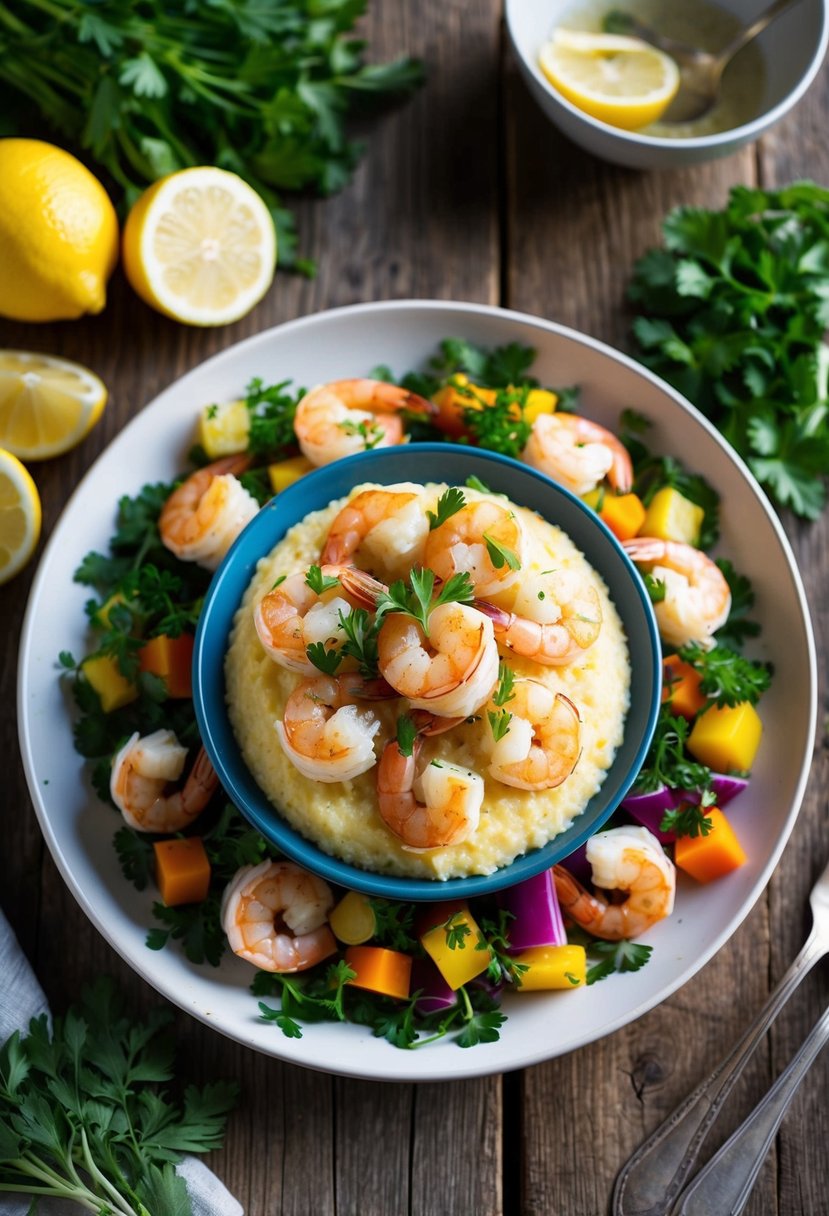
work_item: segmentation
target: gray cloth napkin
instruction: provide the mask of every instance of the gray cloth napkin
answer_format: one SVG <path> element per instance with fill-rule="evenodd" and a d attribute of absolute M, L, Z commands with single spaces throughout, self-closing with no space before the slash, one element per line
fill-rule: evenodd
<path fill-rule="evenodd" d="M 26 1032 L 30 1019 L 48 1011 L 46 998 L 5 917 L 0 910 L 0 1044 L 16 1030 Z M 190 1156 L 184 1158 L 175 1168 L 185 1180 L 195 1216 L 243 1216 L 243 1208 L 200 1158 Z M 79 1205 L 66 1200 L 44 1199 L 38 1203 L 38 1216 L 77 1216 L 82 1210 Z M 0 1193 L 0 1216 L 26 1216 L 30 1206 L 30 1199 Z"/>

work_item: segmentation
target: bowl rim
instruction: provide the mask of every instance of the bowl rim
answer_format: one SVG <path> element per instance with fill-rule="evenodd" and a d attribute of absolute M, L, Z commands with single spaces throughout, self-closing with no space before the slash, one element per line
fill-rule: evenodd
<path fill-rule="evenodd" d="M 697 150 L 726 148 L 733 144 L 752 142 L 796 105 L 811 85 L 821 66 L 829 43 L 829 0 L 818 0 L 820 11 L 820 30 L 811 59 L 802 75 L 789 91 L 772 106 L 749 121 L 723 131 L 685 138 L 676 138 L 648 135 L 618 127 L 593 117 L 577 107 L 556 90 L 535 62 L 523 53 L 513 29 L 513 15 L 526 0 L 506 0 L 505 21 L 511 47 L 520 67 L 531 76 L 550 98 L 570 115 L 602 135 L 611 136 L 630 146 L 666 150 Z"/>
<path fill-rule="evenodd" d="M 648 709 L 629 768 L 621 773 L 605 807 L 590 814 L 589 823 L 578 829 L 579 816 L 546 844 L 530 849 L 490 874 L 446 878 L 418 878 L 363 869 L 330 854 L 288 822 L 259 786 L 253 803 L 243 783 L 249 778 L 256 784 L 230 724 L 225 701 L 224 659 L 235 616 L 259 562 L 284 536 L 293 523 L 274 528 L 274 513 L 282 507 L 293 522 L 293 500 L 320 490 L 326 501 L 330 499 L 328 466 L 319 467 L 269 501 L 234 542 L 211 580 L 197 624 L 193 657 L 193 702 L 202 743 L 229 798 L 247 820 L 292 860 L 336 885 L 371 895 L 412 902 L 480 897 L 533 877 L 578 849 L 609 819 L 634 784 L 654 734 L 661 701 L 661 649 L 653 604 L 636 567 L 604 521 L 574 493 L 525 463 L 496 452 L 453 443 L 419 441 L 405 447 L 420 460 L 432 454 L 452 457 L 462 478 L 464 456 L 504 472 L 513 471 L 538 484 L 540 491 L 566 500 L 621 564 L 634 593 L 634 609 L 642 614 L 641 646 L 650 657 L 654 681 L 642 698 Z M 400 445 L 358 453 L 337 462 L 338 472 L 355 485 L 372 478 L 372 471 L 400 458 Z M 233 607 L 220 603 L 228 582 L 232 588 Z M 240 562 L 248 570 L 238 596 Z M 216 651 L 222 651 L 221 675 L 216 673 Z M 590 799 L 601 799 L 604 782 Z M 564 853 L 560 841 L 565 832 L 569 837 Z M 232 753 L 227 749 L 227 733 L 234 744 Z M 622 619 L 628 636 L 630 620 Z"/>

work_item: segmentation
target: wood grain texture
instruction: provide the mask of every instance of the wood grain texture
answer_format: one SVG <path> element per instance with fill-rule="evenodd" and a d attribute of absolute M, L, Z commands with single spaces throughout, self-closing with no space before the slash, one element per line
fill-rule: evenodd
<path fill-rule="evenodd" d="M 558 320 L 624 346 L 630 318 L 622 297 L 634 258 L 657 241 L 661 215 L 675 203 L 721 204 L 735 182 L 772 184 L 807 174 L 829 183 L 825 130 L 829 88 L 827 70 L 791 118 L 754 149 L 698 169 L 663 175 L 632 172 L 600 163 L 565 142 L 535 108 L 502 48 L 498 0 L 372 0 L 365 31 L 376 58 L 418 53 L 427 61 L 428 85 L 413 101 L 364 126 L 369 150 L 350 186 L 334 199 L 304 201 L 299 208 L 301 244 L 320 261 L 315 281 L 283 275 L 255 311 L 232 327 L 202 331 L 179 326 L 145 309 L 116 273 L 105 314 L 78 322 L 38 327 L 0 322 L 0 345 L 61 353 L 94 367 L 111 388 L 111 401 L 96 429 L 76 451 L 32 469 L 43 499 L 45 538 L 75 484 L 129 418 L 181 373 L 239 339 L 295 316 L 361 300 L 415 296 L 497 302 Z M 704 1075 L 737 1036 L 796 952 L 808 928 L 807 891 L 828 853 L 829 751 L 822 731 L 802 815 L 768 892 L 724 949 L 670 1001 L 602 1042 L 521 1073 L 451 1085 L 395 1086 L 329 1078 L 261 1057 L 178 1013 L 179 1069 L 183 1080 L 234 1076 L 241 1085 L 240 1106 L 230 1122 L 225 1148 L 210 1160 L 251 1216 L 502 1216 L 603 1216 L 616 1171 L 636 1145 Z M 43 845 L 19 763 L 10 763 L 3 796 L 2 902 L 57 1009 L 75 997 L 86 980 L 103 972 L 117 976 L 134 1009 L 159 1003 L 155 992 L 127 968 L 76 906 Z M 803 1087 L 751 1199 L 750 1216 L 820 1216 L 828 1212 L 826 1065 L 818 1062 Z M 782 1017 L 728 1109 L 731 1125 L 745 1113 L 792 1054 L 829 995 L 825 968 L 817 971 Z M 785 522 L 806 579 L 823 672 L 829 655 L 829 519 L 811 527 Z M 17 756 L 14 695 L 17 642 L 32 569 L 0 590 L 4 643 L 0 657 L 0 743 L 4 757 Z M 823 681 L 821 721 L 829 710 Z"/>

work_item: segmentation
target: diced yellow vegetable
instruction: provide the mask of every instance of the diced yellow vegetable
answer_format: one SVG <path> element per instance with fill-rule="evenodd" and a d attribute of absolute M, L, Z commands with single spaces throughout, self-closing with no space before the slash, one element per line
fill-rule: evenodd
<path fill-rule="evenodd" d="M 534 423 L 539 416 L 555 412 L 558 398 L 556 394 L 549 390 L 541 389 L 530 389 L 523 410 L 524 421 L 530 424 Z"/>
<path fill-rule="evenodd" d="M 754 707 L 747 701 L 732 707 L 713 707 L 698 716 L 687 741 L 687 747 L 694 757 L 713 770 L 723 772 L 734 770 L 746 771 L 751 769 L 762 736 L 762 722 Z"/>
<path fill-rule="evenodd" d="M 88 682 L 98 694 L 103 712 L 110 712 L 128 704 L 138 697 L 138 688 L 124 677 L 118 668 L 116 658 L 106 655 L 85 659 L 81 665 L 81 669 Z"/>
<path fill-rule="evenodd" d="M 537 990 L 566 989 L 584 986 L 586 982 L 586 956 L 585 947 L 578 945 L 563 945 L 559 946 L 542 946 L 529 949 L 514 957 L 515 963 L 527 966 L 528 970 L 520 974 L 521 983 L 517 991 L 521 992 Z"/>
<path fill-rule="evenodd" d="M 692 502 L 672 487 L 664 487 L 655 494 L 648 507 L 644 521 L 638 534 L 694 545 L 698 544 L 701 525 L 704 517 L 704 509 Z"/>
<path fill-rule="evenodd" d="M 450 929 L 442 923 L 422 934 L 420 940 L 423 947 L 435 964 L 450 988 L 456 990 L 486 970 L 492 960 L 492 954 L 488 947 L 481 949 L 476 948 L 484 941 L 479 928 L 467 907 L 462 907 L 453 914 Z M 454 949 L 449 943 L 450 939 L 455 941 Z M 468 929 L 467 933 L 463 933 L 464 928 Z"/>
<path fill-rule="evenodd" d="M 348 945 L 359 945 L 371 939 L 376 931 L 376 917 L 368 897 L 356 891 L 349 891 L 337 905 L 329 915 L 329 924 L 335 935 L 340 941 Z"/>
<path fill-rule="evenodd" d="M 280 493 L 315 467 L 303 456 L 297 456 L 272 464 L 268 466 L 268 474 L 274 494 Z"/>
<path fill-rule="evenodd" d="M 235 400 L 228 403 L 207 405 L 202 411 L 199 418 L 198 441 L 211 459 L 243 452 L 247 449 L 250 424 L 250 412 L 243 400 Z"/>

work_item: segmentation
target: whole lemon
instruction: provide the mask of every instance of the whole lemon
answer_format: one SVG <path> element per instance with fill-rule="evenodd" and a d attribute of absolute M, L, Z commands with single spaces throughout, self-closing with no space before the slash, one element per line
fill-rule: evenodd
<path fill-rule="evenodd" d="M 76 318 L 86 313 L 98 313 L 104 308 L 106 283 L 115 266 L 118 254 L 118 223 L 114 208 L 103 186 L 86 167 L 72 155 L 49 143 L 30 139 L 0 138 L 0 315 L 18 320 L 42 322 Z"/>

